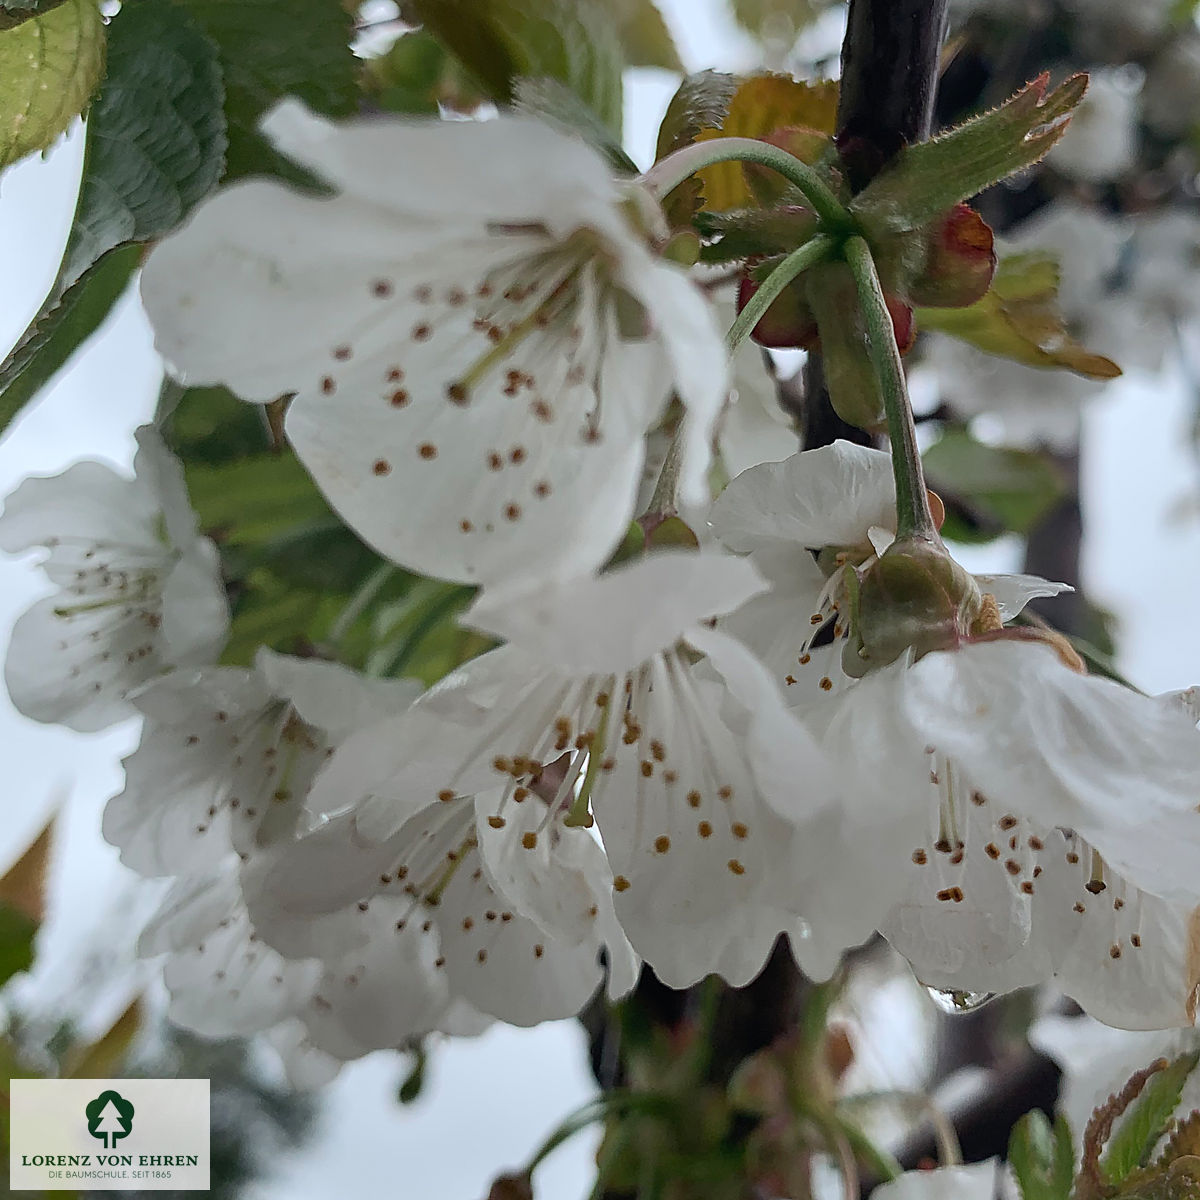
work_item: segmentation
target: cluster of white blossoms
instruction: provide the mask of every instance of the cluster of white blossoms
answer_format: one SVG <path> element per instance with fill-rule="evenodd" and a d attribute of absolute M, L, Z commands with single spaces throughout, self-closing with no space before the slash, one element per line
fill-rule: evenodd
<path fill-rule="evenodd" d="M 90 463 L 17 489 L 0 520 L 4 547 L 48 546 L 47 572 L 63 590 L 21 620 L 8 661 L 9 688 L 27 715 L 89 729 L 140 711 L 143 735 L 103 826 L 131 869 L 175 882 L 142 947 L 164 955 L 174 1018 L 206 1034 L 271 1032 L 299 1082 L 324 1079 L 340 1062 L 432 1032 L 473 1033 L 494 1019 L 525 1025 L 578 1012 L 605 980 L 612 998 L 633 988 L 642 960 L 673 987 L 716 973 L 735 985 L 751 980 L 781 934 L 813 978 L 828 978 L 845 951 L 881 931 L 935 988 L 993 991 L 1053 980 L 1104 1021 L 1137 1028 L 1190 1024 L 1200 981 L 1200 734 L 1183 698 L 1151 699 L 1087 674 L 1067 647 L 1004 623 L 1059 586 L 1023 576 L 967 577 L 932 542 L 926 546 L 960 586 L 946 624 L 925 626 L 879 585 L 913 549 L 896 536 L 896 496 L 888 455 L 843 444 L 799 454 L 766 414 L 730 416 L 730 369 L 715 306 L 686 268 L 666 259 L 663 214 L 638 181 L 618 180 L 586 145 L 533 119 L 328 124 L 289 102 L 266 125 L 279 147 L 329 187 L 319 195 L 256 179 L 224 189 L 148 258 L 141 293 L 168 368 L 187 384 L 224 384 L 251 403 L 286 399 L 286 436 L 344 522 L 399 566 L 482 588 L 461 623 L 501 643 L 423 693 L 412 681 L 369 679 L 335 663 L 260 652 L 253 669 L 216 666 L 226 620 L 216 558 L 185 509 L 179 468 L 145 430 L 134 484 Z M 616 566 L 610 560 L 636 512 L 647 443 L 671 410 L 674 499 L 695 520 L 701 546 L 650 550 Z M 726 472 L 749 465 L 711 502 L 713 444 L 725 437 Z"/>

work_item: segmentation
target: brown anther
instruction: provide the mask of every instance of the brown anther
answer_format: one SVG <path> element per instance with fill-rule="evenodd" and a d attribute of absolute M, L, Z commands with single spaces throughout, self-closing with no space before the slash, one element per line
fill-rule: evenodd
<path fill-rule="evenodd" d="M 734 837 L 739 840 L 745 840 L 748 836 L 748 826 L 741 822 L 734 822 L 731 826 L 731 832 Z"/>
<path fill-rule="evenodd" d="M 525 849 L 530 850 L 534 849 L 537 844 L 537 834 L 531 831 L 526 833 L 521 837 L 522 845 Z"/>
<path fill-rule="evenodd" d="M 497 830 L 505 827 L 506 823 L 505 819 L 496 815 L 488 816 L 488 823 L 490 827 Z"/>
<path fill-rule="evenodd" d="M 911 857 L 912 862 L 916 865 L 926 865 L 928 858 L 926 851 L 922 849 L 913 850 Z"/>
<path fill-rule="evenodd" d="M 738 859 L 730 859 L 727 864 L 729 871 L 737 876 L 744 875 L 746 868 Z"/>
<path fill-rule="evenodd" d="M 390 463 L 386 460 L 382 459 L 378 459 L 373 463 L 372 470 L 376 476 L 381 476 L 389 474 L 391 470 Z"/>
<path fill-rule="evenodd" d="M 431 460 L 437 457 L 437 447 L 431 443 L 426 442 L 421 444 L 418 448 L 418 452 L 420 457 L 425 460 Z"/>
<path fill-rule="evenodd" d="M 700 807 L 702 800 L 700 792 L 695 790 L 687 792 L 687 801 L 690 806 L 694 808 Z"/>
<path fill-rule="evenodd" d="M 613 887 L 616 892 L 623 892 L 629 889 L 630 883 L 628 879 L 621 875 L 614 877 Z"/>
<path fill-rule="evenodd" d="M 660 835 L 655 840 L 654 845 L 655 853 L 664 854 L 669 851 L 671 843 L 669 837 L 665 835 Z"/>

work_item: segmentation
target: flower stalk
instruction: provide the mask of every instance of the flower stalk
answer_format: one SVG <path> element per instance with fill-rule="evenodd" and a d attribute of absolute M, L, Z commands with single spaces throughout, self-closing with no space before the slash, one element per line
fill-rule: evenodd
<path fill-rule="evenodd" d="M 851 217 L 828 185 L 812 167 L 789 153 L 769 143 L 751 138 L 727 137 L 693 143 L 665 157 L 642 176 L 642 183 L 659 201 L 692 175 L 708 166 L 731 161 L 754 163 L 775 170 L 801 191 L 824 226 L 832 230 L 847 230 L 853 227 Z"/>
<path fill-rule="evenodd" d="M 794 279 L 818 263 L 831 258 L 835 248 L 835 242 L 830 236 L 819 234 L 785 257 L 755 291 L 737 317 L 726 336 L 728 350 L 732 355 L 756 326 L 773 302 Z"/>
<path fill-rule="evenodd" d="M 930 508 L 903 367 L 892 323 L 869 246 L 861 236 L 852 236 L 846 240 L 844 247 L 845 258 L 853 274 L 867 329 L 869 357 L 880 382 L 885 409 L 896 488 L 897 512 L 897 538 L 916 537 L 938 544 L 940 539 Z"/>

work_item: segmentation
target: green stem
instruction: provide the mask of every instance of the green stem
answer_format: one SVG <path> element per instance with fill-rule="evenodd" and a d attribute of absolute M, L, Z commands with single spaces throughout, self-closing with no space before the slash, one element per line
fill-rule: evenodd
<path fill-rule="evenodd" d="M 376 568 L 352 596 L 338 617 L 330 631 L 329 639 L 334 645 L 339 647 L 351 628 L 366 609 L 375 599 L 386 584 L 399 569 L 392 564 L 385 562 Z"/>
<path fill-rule="evenodd" d="M 820 220 L 830 228 L 847 230 L 853 227 L 851 217 L 830 188 L 812 167 L 785 151 L 766 142 L 750 138 L 730 137 L 693 143 L 665 157 L 642 176 L 642 184 L 660 200 L 697 171 L 719 163 L 737 161 L 754 163 L 775 170 L 801 191 Z"/>
<path fill-rule="evenodd" d="M 895 331 L 869 247 L 863 237 L 853 236 L 845 241 L 844 252 L 855 281 L 868 333 L 870 358 L 881 385 L 886 414 L 897 497 L 897 538 L 918 537 L 940 544 L 940 538 L 931 514 L 904 371 L 895 337 Z"/>
<path fill-rule="evenodd" d="M 735 320 L 725 338 L 731 355 L 757 325 L 769 307 L 788 285 L 806 270 L 831 256 L 835 248 L 835 240 L 825 235 L 817 235 L 786 256 L 759 286 Z"/>
<path fill-rule="evenodd" d="M 649 1115 L 667 1117 L 676 1114 L 676 1103 L 672 1098 L 662 1094 L 624 1090 L 615 1091 L 596 1097 L 565 1118 L 550 1135 L 530 1160 L 525 1170 L 529 1175 L 557 1148 L 583 1129 L 615 1113 L 643 1112 Z"/>
<path fill-rule="evenodd" d="M 886 1182 L 896 1179 L 903 1173 L 903 1167 L 890 1153 L 876 1146 L 858 1126 L 835 1113 L 833 1120 L 855 1154 L 881 1181 Z"/>
<path fill-rule="evenodd" d="M 760 285 L 743 310 L 738 315 L 726 336 L 727 347 L 731 356 L 757 324 L 771 304 L 786 286 L 806 270 L 832 256 L 836 247 L 835 239 L 819 234 L 785 257 Z M 676 514 L 678 509 L 676 493 L 682 460 L 683 424 L 682 417 L 669 445 L 655 489 L 646 510 L 646 515 L 669 516 Z"/>

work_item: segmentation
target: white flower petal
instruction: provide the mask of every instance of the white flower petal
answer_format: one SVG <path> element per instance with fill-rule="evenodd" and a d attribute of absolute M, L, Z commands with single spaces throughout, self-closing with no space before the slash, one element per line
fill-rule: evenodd
<path fill-rule="evenodd" d="M 731 551 L 746 552 L 767 548 L 781 542 L 812 548 L 860 543 L 871 526 L 895 528 L 895 486 L 888 454 L 840 440 L 829 446 L 802 452 L 780 463 L 764 463 L 740 474 L 714 502 L 709 520 L 717 536 Z"/>
<path fill-rule="evenodd" d="M 600 157 L 581 143 L 529 120 L 508 117 L 492 122 L 323 122 L 290 105 L 272 119 L 283 145 L 342 189 L 332 200 L 300 196 L 277 184 L 251 181 L 225 190 L 200 208 L 183 230 L 157 247 L 142 275 L 142 293 L 163 356 L 191 382 L 224 382 L 250 401 L 295 393 L 285 427 L 304 464 L 344 519 L 383 554 L 424 573 L 474 584 L 538 573 L 569 575 L 598 566 L 618 543 L 632 514 L 646 431 L 665 409 L 672 382 L 695 408 L 688 418 L 692 441 L 705 443 L 688 468 L 698 481 L 723 387 L 723 350 L 710 314 L 683 271 L 651 257 Z M 635 294 L 653 320 L 630 338 L 618 327 L 617 307 Z M 581 168 L 564 177 L 564 160 Z"/>
<path fill-rule="evenodd" d="M 1200 849 L 1200 820 L 1194 801 L 1200 790 L 1200 734 L 1187 717 L 1108 680 L 1077 674 L 1066 667 L 1048 645 L 1010 641 L 971 644 L 956 651 L 930 653 L 904 674 L 904 705 L 922 740 L 964 768 L 976 786 L 998 806 L 1016 811 L 1035 801 L 1040 821 L 1076 830 L 1121 874 L 1155 895 L 1197 897 L 1195 865 Z"/>
<path fill-rule="evenodd" d="M 1074 590 L 1070 585 L 1048 581 L 1039 577 L 1021 574 L 978 574 L 974 577 L 982 593 L 990 593 L 996 601 L 1001 619 L 1007 623 L 1018 615 L 1030 601 L 1037 598 L 1054 596 Z"/>
<path fill-rule="evenodd" d="M 341 742 L 352 733 L 387 716 L 404 712 L 423 691 L 419 681 L 367 678 L 340 664 L 317 659 L 305 659 L 276 653 L 264 647 L 256 654 L 255 665 L 273 694 L 289 701 L 305 722 L 320 729 L 334 742 Z"/>
<path fill-rule="evenodd" d="M 998 1194 L 997 1164 L 995 1159 L 981 1163 L 907 1172 L 895 1180 L 878 1186 L 871 1194 L 871 1200 L 995 1200 Z"/>
<path fill-rule="evenodd" d="M 621 674 L 677 642 L 682 632 L 703 619 L 730 611 L 765 589 L 767 585 L 750 561 L 712 552 L 661 551 L 595 578 L 585 578 L 520 593 L 507 590 L 483 593 L 461 619 L 462 623 L 518 644 L 527 655 L 569 673 Z"/>
<path fill-rule="evenodd" d="M 275 107 L 263 122 L 264 132 L 284 154 L 313 171 L 345 193 L 386 210 L 439 226 L 450 220 L 472 224 L 540 222 L 561 237 L 576 228 L 569 218 L 583 211 L 593 220 L 603 219 L 620 195 L 602 158 L 583 142 L 533 118 L 507 115 L 489 122 L 369 121 L 334 123 L 313 114 L 296 100 L 285 100 Z"/>

